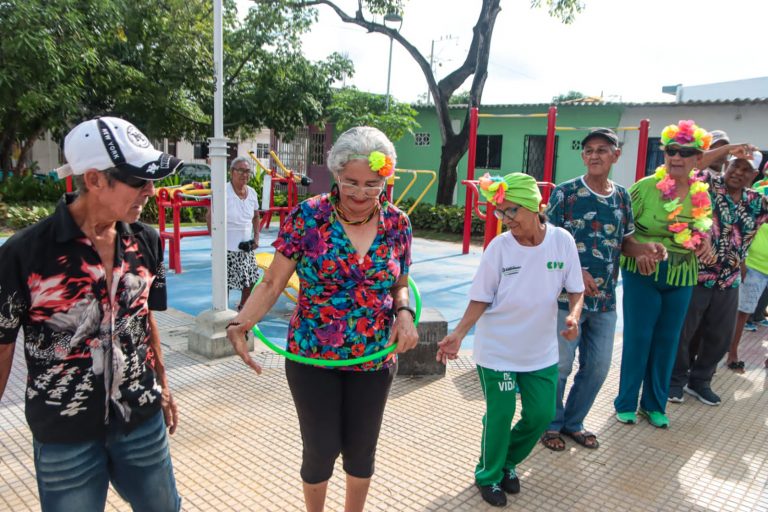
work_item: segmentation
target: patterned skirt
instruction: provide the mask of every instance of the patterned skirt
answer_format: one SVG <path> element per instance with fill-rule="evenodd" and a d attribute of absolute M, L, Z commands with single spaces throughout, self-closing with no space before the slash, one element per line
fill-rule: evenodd
<path fill-rule="evenodd" d="M 227 274 L 228 290 L 238 289 L 249 288 L 255 284 L 262 272 L 256 264 L 255 255 L 254 251 L 241 251 L 227 251 Z"/>

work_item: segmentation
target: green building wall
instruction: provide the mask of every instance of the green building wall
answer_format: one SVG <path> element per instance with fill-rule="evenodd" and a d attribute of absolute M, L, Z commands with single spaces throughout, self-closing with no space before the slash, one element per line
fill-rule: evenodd
<path fill-rule="evenodd" d="M 617 127 L 623 111 L 622 105 L 562 105 L 558 107 L 557 127 L 577 127 L 579 130 L 557 130 L 558 138 L 554 182 L 559 183 L 583 174 L 584 169 L 580 154 L 580 142 L 590 127 Z M 479 118 L 478 135 L 502 135 L 501 170 L 475 169 L 475 177 L 487 172 L 494 174 L 504 174 L 523 171 L 524 157 L 524 143 L 526 135 L 546 135 L 547 118 Z M 437 118 L 433 108 L 417 107 L 417 120 L 420 125 L 416 133 L 430 133 L 430 144 L 426 146 L 416 146 L 414 135 L 407 135 L 395 143 L 398 158 L 397 169 L 429 170 L 438 171 L 440 159 L 441 141 Z M 523 114 L 546 113 L 549 105 L 482 106 L 480 114 Z M 467 177 L 467 154 L 458 165 L 458 183 L 455 204 L 464 205 L 465 187 L 460 182 Z M 428 176 L 421 175 L 406 197 L 414 198 L 421 193 L 429 180 Z M 454 126 L 463 124 L 467 109 L 451 109 Z M 395 197 L 399 197 L 400 193 L 410 181 L 410 177 L 401 174 L 395 186 Z M 434 204 L 438 184 L 437 180 L 422 201 Z"/>

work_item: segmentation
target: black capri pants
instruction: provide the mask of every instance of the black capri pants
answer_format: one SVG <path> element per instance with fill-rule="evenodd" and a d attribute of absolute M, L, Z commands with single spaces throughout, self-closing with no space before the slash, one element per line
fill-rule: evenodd
<path fill-rule="evenodd" d="M 316 484 L 329 480 L 333 472 L 335 461 L 341 453 L 344 471 L 349 475 L 359 478 L 370 478 L 374 472 L 375 451 L 382 422 L 385 405 L 395 372 L 394 366 L 376 371 L 354 371 L 327 369 L 286 360 L 285 365 L 286 376 L 297 411 L 303 443 L 301 478 L 305 483 Z"/>

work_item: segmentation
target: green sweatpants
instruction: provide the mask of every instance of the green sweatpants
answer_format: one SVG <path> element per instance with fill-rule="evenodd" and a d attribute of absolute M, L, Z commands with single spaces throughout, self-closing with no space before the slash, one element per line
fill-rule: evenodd
<path fill-rule="evenodd" d="M 476 484 L 483 486 L 501 482 L 504 470 L 513 469 L 529 455 L 538 440 L 554 417 L 556 409 L 555 405 L 558 377 L 558 364 L 532 372 L 511 372 L 497 371 L 477 366 L 481 385 L 486 401 L 486 412 L 483 418 L 483 428 L 480 459 L 475 471 Z M 520 420 L 511 428 L 516 405 L 515 379 L 519 389 L 522 407 Z"/>

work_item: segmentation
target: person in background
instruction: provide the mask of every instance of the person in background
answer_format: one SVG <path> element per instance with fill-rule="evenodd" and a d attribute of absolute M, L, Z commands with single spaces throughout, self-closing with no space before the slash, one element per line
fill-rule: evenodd
<path fill-rule="evenodd" d="M 707 166 L 704 170 L 709 172 L 713 176 L 718 176 L 722 175 L 726 165 L 729 153 L 726 151 L 720 151 L 716 153 L 717 156 L 711 159 Z M 711 130 L 712 140 L 709 151 L 713 151 L 730 144 L 730 139 L 727 133 L 722 130 Z"/>
<path fill-rule="evenodd" d="M 295 269 L 300 281 L 300 290 L 296 308 L 289 324 L 287 350 L 294 354 L 315 359 L 346 360 L 374 354 L 395 343 L 397 354 L 412 349 L 418 342 L 414 310 L 409 307 L 408 273 L 411 262 L 411 226 L 407 215 L 391 203 L 384 192 L 387 178 L 393 176 L 396 157 L 394 146 L 385 134 L 373 127 L 355 127 L 343 133 L 330 150 L 327 161 L 335 183 L 330 193 L 313 197 L 299 204 L 287 217 L 275 242 L 275 257 L 263 280 L 227 329 L 228 338 L 243 361 L 259 373 L 262 369 L 248 354 L 245 333 L 272 308 Z M 341 453 L 346 477 L 345 512 L 363 511 L 374 469 L 376 448 L 385 407 L 395 371 L 396 355 L 391 353 L 368 362 L 328 369 L 290 360 L 285 361 L 285 372 L 297 412 L 303 445 L 301 475 L 306 508 L 310 512 L 323 511 L 329 482 L 337 458 Z"/>
<path fill-rule="evenodd" d="M 494 506 L 504 506 L 507 502 L 506 493 L 516 494 L 521 490 L 516 468 L 529 454 L 555 414 L 559 359 L 557 335 L 558 297 L 564 288 L 568 297 L 569 309 L 561 336 L 570 341 L 576 339 L 583 302 L 584 285 L 576 245 L 570 232 L 547 223 L 540 211 L 541 195 L 534 177 L 521 173 L 512 173 L 503 177 L 486 175 L 479 180 L 481 194 L 495 206 L 494 214 L 508 228 L 506 232 L 494 238 L 485 251 L 469 292 L 469 305 L 455 329 L 438 343 L 437 360 L 444 363 L 457 357 L 462 340 L 476 323 L 474 357 L 486 403 L 479 461 L 475 469 L 475 481 L 485 501 Z M 516 404 L 516 388 L 519 388 L 522 407 L 520 420 L 512 427 Z"/>
<path fill-rule="evenodd" d="M 241 295 L 237 310 L 241 309 L 250 295 L 252 289 L 259 277 L 260 272 L 255 257 L 255 250 L 259 245 L 260 218 L 259 213 L 259 202 L 257 193 L 248 183 L 252 175 L 249 159 L 245 157 L 238 157 L 230 163 L 230 179 L 226 187 L 226 202 L 227 222 L 226 226 L 227 250 L 227 281 L 229 290 L 240 289 Z M 206 220 L 209 232 L 211 228 L 211 208 L 206 213 Z"/>
<path fill-rule="evenodd" d="M 742 264 L 759 227 L 768 220 L 768 199 L 751 186 L 760 163 L 761 154 L 756 152 L 748 158 L 731 157 L 724 176 L 710 176 L 708 181 L 713 209 L 713 222 L 711 238 L 716 258 L 714 263 L 700 266 L 697 284 L 694 288 L 681 334 L 675 363 L 670 384 L 668 400 L 673 403 L 682 403 L 684 391 L 708 406 L 720 405 L 721 399 L 711 388 L 711 382 L 718 364 L 727 351 L 733 336 L 739 302 Z"/>
<path fill-rule="evenodd" d="M 693 288 L 698 278 L 699 259 L 706 264 L 712 263 L 714 257 L 708 237 L 712 222 L 711 202 L 706 181 L 697 168 L 703 153 L 710 147 L 711 135 L 691 121 L 680 121 L 677 125 L 666 126 L 660 135 L 665 161 L 653 174 L 638 181 L 630 189 L 635 225 L 635 238 L 641 242 L 656 242 L 664 245 L 669 257 L 665 260 L 645 256 L 635 257 L 622 255 L 621 260 L 623 287 L 624 336 L 618 397 L 614 400 L 617 421 L 627 424 L 636 424 L 638 412 L 657 428 L 666 428 L 669 424 L 666 409 L 670 380 L 677 352 L 678 342 Z M 642 386 L 639 408 L 637 401 Z"/>
<path fill-rule="evenodd" d="M 611 169 L 621 155 L 618 138 L 611 129 L 597 128 L 588 133 L 582 141 L 582 158 L 587 172 L 582 176 L 558 185 L 551 194 L 547 212 L 550 223 L 568 230 L 576 241 L 585 288 L 584 309 L 581 313 L 578 337 L 573 342 L 559 335 L 559 373 L 556 416 L 541 439 L 542 444 L 553 451 L 565 450 L 564 434 L 586 448 L 597 448 L 599 443 L 595 434 L 585 429 L 583 423 L 610 369 L 617 317 L 616 313 L 615 294 L 619 268 L 619 259 L 622 252 L 636 257 L 645 254 L 654 258 L 657 250 L 663 259 L 665 247 L 658 243 L 638 244 L 633 237 L 634 227 L 630 197 L 626 189 L 609 179 Z M 565 330 L 565 321 L 569 313 L 569 304 L 565 293 L 559 297 L 558 331 Z M 579 366 L 564 407 L 563 402 L 567 379 L 571 372 L 577 348 L 579 353 Z"/>
<path fill-rule="evenodd" d="M 736 319 L 736 323 L 726 360 L 726 367 L 738 373 L 745 373 L 745 362 L 739 359 L 738 349 L 745 326 L 750 315 L 754 313 L 761 297 L 768 285 L 768 224 L 762 224 L 759 229 L 750 247 L 742 268 L 743 276 L 743 282 L 739 292 L 738 307 L 738 313 Z M 758 184 L 758 190 L 764 194 L 766 189 Z M 755 158 L 760 153 L 754 152 Z M 768 166 L 767 161 L 764 172 Z"/>
<path fill-rule="evenodd" d="M 178 424 L 178 411 L 169 387 L 157 324 L 152 312 L 165 310 L 167 299 L 162 245 L 156 230 L 137 221 L 145 204 L 155 193 L 154 182 L 175 172 L 182 161 L 154 149 L 147 138 L 131 123 L 111 116 L 88 120 L 74 127 L 65 138 L 64 151 L 68 164 L 58 169 L 59 177 L 72 176 L 77 192 L 65 195 L 51 216 L 13 235 L 0 249 L 0 365 L 0 399 L 9 377 L 17 334 L 22 328 L 27 371 L 25 414 L 33 436 L 34 461 L 41 507 L 44 512 L 104 511 L 110 481 L 117 493 L 137 511 L 177 512 L 182 504 L 176 486 L 166 430 L 173 434 Z"/>

